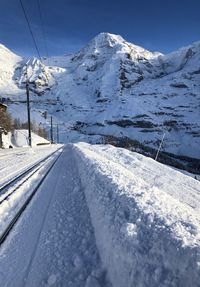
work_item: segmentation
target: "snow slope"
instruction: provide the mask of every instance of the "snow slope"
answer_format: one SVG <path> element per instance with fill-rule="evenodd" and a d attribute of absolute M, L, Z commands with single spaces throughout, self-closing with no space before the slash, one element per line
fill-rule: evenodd
<path fill-rule="evenodd" d="M 47 97 L 57 97 L 61 102 L 51 109 L 52 113 L 56 114 L 57 118 L 71 124 L 71 130 L 84 134 L 87 141 L 87 135 L 96 136 L 113 135 L 117 137 L 126 137 L 137 140 L 145 145 L 156 148 L 164 132 L 166 133 L 164 145 L 164 150 L 180 155 L 186 155 L 200 158 L 200 152 L 199 148 L 200 132 L 199 120 L 200 114 L 199 99 L 200 85 L 199 63 L 200 57 L 200 46 L 199 42 L 170 55 L 164 56 L 157 53 L 151 53 L 141 48 L 126 42 L 120 37 L 113 35 L 102 33 L 94 39 L 83 49 L 69 60 L 64 59 L 66 64 L 66 71 L 58 82 L 58 86 L 52 89 Z"/>
<path fill-rule="evenodd" d="M 141 155 L 109 146 L 96 146 L 80 143 L 73 147 L 86 197 L 95 231 L 97 244 L 103 264 L 108 271 L 109 277 L 114 287 L 134 286 L 187 287 L 198 287 L 200 280 L 200 224 L 199 216 L 200 208 L 200 183 L 192 178 Z"/>
<path fill-rule="evenodd" d="M 156 149 L 164 132 L 165 138 L 163 150 L 178 155 L 200 158 L 200 124 L 199 120 L 200 116 L 200 41 L 167 55 L 156 52 L 151 52 L 127 42 L 120 36 L 107 33 L 101 33 L 76 54 L 50 58 L 42 63 L 38 60 L 34 59 L 28 62 L 28 69 L 32 75 L 30 80 L 32 107 L 36 115 L 36 122 L 45 122 L 40 116 L 45 111 L 54 116 L 55 121 L 63 125 L 61 136 L 63 141 L 77 141 L 102 142 L 106 136 L 126 137 Z M 25 73 L 26 67 L 23 62 L 16 83 L 21 89 L 22 94 L 16 99 L 21 101 L 21 105 L 23 111 Z M 16 97 L 13 96 L 9 104 L 9 108 L 15 115 Z M 0 60 L 5 55 L 0 53 Z M 6 95 L 6 89 L 3 85 L 4 90 Z M 23 117 L 23 113 L 19 116 Z"/>
<path fill-rule="evenodd" d="M 63 68 L 55 67 L 48 67 L 44 65 L 41 61 L 35 58 L 34 58 L 27 61 L 25 66 L 23 66 L 20 77 L 18 80 L 18 84 L 23 88 L 25 86 L 27 79 L 27 75 L 28 77 L 29 85 L 29 89 L 38 94 L 39 96 L 45 92 L 45 90 L 49 90 L 56 82 L 56 76 L 65 71 Z"/>
<path fill-rule="evenodd" d="M 19 64 L 22 60 L 22 58 L 16 55 L 4 46 L 0 44 L 0 96 L 5 96 L 8 94 L 15 94 L 19 92 L 19 90 L 16 84 L 14 79 L 15 73 L 18 68 Z"/>

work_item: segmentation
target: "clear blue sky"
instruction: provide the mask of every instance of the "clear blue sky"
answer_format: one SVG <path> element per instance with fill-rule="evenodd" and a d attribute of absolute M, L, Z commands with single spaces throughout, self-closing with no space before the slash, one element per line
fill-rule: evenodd
<path fill-rule="evenodd" d="M 86 44 L 92 38 L 101 32 L 108 32 L 121 35 L 127 40 L 135 44 L 142 46 L 147 49 L 167 53 L 189 44 L 200 39 L 200 0 L 95 0 L 39 0 L 42 11 L 42 15 L 45 26 L 48 50 L 50 55 L 60 55 L 77 51 Z M 0 42 L 12 50 L 21 55 L 34 55 L 36 54 L 32 40 L 23 15 L 19 0 L 0 0 Z M 42 36 L 38 9 L 37 0 L 22 0 L 30 20 L 32 28 L 42 55 L 45 55 L 44 44 Z"/>

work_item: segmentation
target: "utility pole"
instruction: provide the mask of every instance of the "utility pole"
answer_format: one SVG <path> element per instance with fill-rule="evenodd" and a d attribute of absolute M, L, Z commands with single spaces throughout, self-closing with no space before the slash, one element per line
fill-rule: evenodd
<path fill-rule="evenodd" d="M 28 75 L 27 66 L 26 68 L 26 87 L 27 103 L 27 108 L 28 124 L 28 143 L 31 148 L 32 146 L 31 130 L 31 126 L 30 111 L 30 103 L 29 92 L 29 88 Z"/>
<path fill-rule="evenodd" d="M 159 146 L 155 159 L 156 162 L 158 157 L 158 156 L 163 143 L 165 135 L 165 132 L 162 137 L 162 139 Z"/>
<path fill-rule="evenodd" d="M 57 123 L 57 145 L 59 142 L 59 127 Z"/>
<path fill-rule="evenodd" d="M 51 115 L 51 144 L 53 144 L 53 120 Z"/>

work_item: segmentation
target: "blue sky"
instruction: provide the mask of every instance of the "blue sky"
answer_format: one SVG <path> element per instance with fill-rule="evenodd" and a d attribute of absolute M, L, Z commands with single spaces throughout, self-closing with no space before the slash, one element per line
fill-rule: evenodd
<path fill-rule="evenodd" d="M 121 35 L 128 41 L 153 51 L 158 51 L 167 53 L 189 44 L 200 39 L 200 0 L 115 0 L 39 0 L 42 12 L 43 21 L 45 25 L 47 44 L 48 50 L 50 55 L 59 55 L 71 53 L 77 51 L 82 47 L 87 44 L 89 40 L 101 32 L 108 32 Z M 21 8 L 19 0 L 0 0 L 0 42 L 12 50 L 21 55 L 36 55 L 35 49 Z M 30 20 L 33 31 L 41 53 L 44 57 L 45 52 L 37 3 L 37 0 L 22 0 Z"/>

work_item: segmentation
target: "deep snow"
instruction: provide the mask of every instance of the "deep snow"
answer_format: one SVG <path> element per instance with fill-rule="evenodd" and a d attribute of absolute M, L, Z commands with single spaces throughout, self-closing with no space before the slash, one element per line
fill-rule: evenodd
<path fill-rule="evenodd" d="M 96 239 L 102 260 L 113 286 L 119 287 L 128 286 L 160 286 L 189 287 L 200 286 L 200 222 L 199 218 L 200 210 L 200 183 L 192 178 L 143 156 L 121 149 L 117 149 L 110 146 L 92 146 L 82 143 L 74 146 L 75 153 L 81 179 L 85 192 L 95 232 Z"/>
<path fill-rule="evenodd" d="M 19 130 L 15 130 L 12 132 L 8 132 L 5 136 L 5 134 L 2 135 L 3 147 L 5 148 L 9 148 L 10 144 L 13 147 L 27 147 L 29 146 L 28 135 L 28 130 L 22 129 L 17 129 Z M 42 137 L 36 134 L 32 131 L 31 133 L 32 147 L 35 147 L 39 145 L 46 145 L 50 144 L 50 142 Z"/>
<path fill-rule="evenodd" d="M 67 145 L 64 152 L 16 226 L 0 250 L 0 285 L 10 287 L 15 282 L 15 287 L 30 286 L 69 286 L 100 287 L 107 286 L 122 287 L 126 286 L 149 287 L 199 287 L 200 277 L 200 185 L 199 181 L 141 155 L 107 145 L 91 145 L 83 143 L 72 145 Z M 33 152 L 40 154 L 42 150 L 37 148 Z M 24 149 L 24 153 L 29 157 L 29 150 Z M 42 149 L 50 152 L 51 147 L 46 147 Z M 13 152 L 13 161 L 18 157 Z M 27 161 L 20 165 L 27 166 Z"/>
<path fill-rule="evenodd" d="M 64 152 L 52 171 L 38 192 L 9 237 L 0 249 L 0 285 L 3 287 L 13 287 L 13 281 L 15 287 L 48 286 L 79 286 L 89 287 L 110 286 L 107 281 L 107 275 L 105 270 L 103 269 L 95 241 L 94 232 L 84 194 L 80 184 L 74 157 L 72 155 L 72 150 L 68 147 Z"/>

